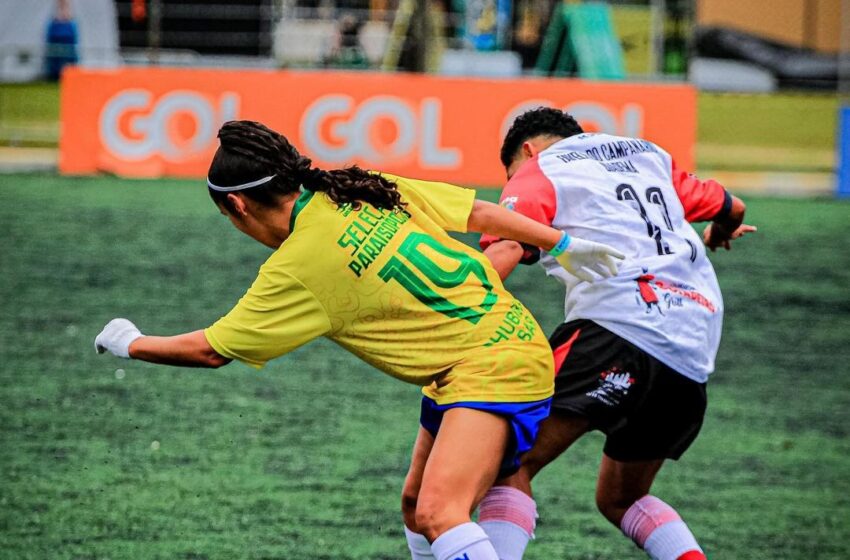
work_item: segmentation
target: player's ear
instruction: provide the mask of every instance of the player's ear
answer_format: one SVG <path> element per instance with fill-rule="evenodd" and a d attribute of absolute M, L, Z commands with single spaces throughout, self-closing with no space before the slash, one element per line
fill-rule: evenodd
<path fill-rule="evenodd" d="M 522 143 L 521 149 L 524 159 L 530 159 L 534 157 L 538 152 L 535 145 L 528 141 Z"/>
<path fill-rule="evenodd" d="M 247 206 L 244 197 L 241 196 L 234 193 L 227 193 L 227 199 L 229 204 L 229 208 L 233 209 L 233 212 L 236 217 L 244 217 L 247 213 Z"/>

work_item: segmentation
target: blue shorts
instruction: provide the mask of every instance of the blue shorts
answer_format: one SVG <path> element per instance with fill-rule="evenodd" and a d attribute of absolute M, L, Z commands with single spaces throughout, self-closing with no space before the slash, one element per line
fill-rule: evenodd
<path fill-rule="evenodd" d="M 459 407 L 485 411 L 504 417 L 509 421 L 511 428 L 511 436 L 500 467 L 498 478 L 509 476 L 517 472 L 520 466 L 521 456 L 532 448 L 537 436 L 540 424 L 549 414 L 551 398 L 538 401 L 519 403 L 481 402 L 461 402 L 439 405 L 433 400 L 428 397 L 423 397 L 421 405 L 420 425 L 436 438 L 445 410 Z"/>

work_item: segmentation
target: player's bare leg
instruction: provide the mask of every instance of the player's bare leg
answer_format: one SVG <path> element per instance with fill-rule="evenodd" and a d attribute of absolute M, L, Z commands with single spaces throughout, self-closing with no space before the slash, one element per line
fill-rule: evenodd
<path fill-rule="evenodd" d="M 547 419 L 543 421 L 533 448 L 523 457 L 521 469 L 518 473 L 498 483 L 508 485 L 518 489 L 532 497 L 531 481 L 539 472 L 543 468 L 559 456 L 590 429 L 589 420 L 577 416 L 566 415 L 553 411 Z"/>
<path fill-rule="evenodd" d="M 533 448 L 524 457 L 520 470 L 512 476 L 498 480 L 493 488 L 489 491 L 480 504 L 479 524 L 486 532 L 502 560 L 519 560 L 523 555 L 528 542 L 532 538 L 536 520 L 536 505 L 532 497 L 531 481 L 542 468 L 554 460 L 584 434 L 589 430 L 589 423 L 586 419 L 552 413 L 542 424 Z"/>
<path fill-rule="evenodd" d="M 433 560 L 434 556 L 431 552 L 430 543 L 418 529 L 415 518 L 416 506 L 425 466 L 434 443 L 434 438 L 427 430 L 420 426 L 412 453 L 411 462 L 402 491 L 402 511 L 406 538 L 412 560 Z"/>
<path fill-rule="evenodd" d="M 596 495 L 596 503 L 599 510 L 612 524 L 619 527 L 624 514 L 636 501 L 648 494 L 656 475 L 663 464 L 663 460 L 625 462 L 616 461 L 603 453 L 597 484 Z"/>
<path fill-rule="evenodd" d="M 469 554 L 470 558 L 489 560 L 499 558 L 482 529 L 471 521 L 471 513 L 495 480 L 507 445 L 510 426 L 505 418 L 485 412 L 466 408 L 453 408 L 445 412 L 437 437 L 433 441 L 424 466 L 420 460 L 427 446 L 427 437 L 418 438 L 413 462 L 406 482 L 403 502 L 406 524 L 411 504 L 415 507 L 412 530 L 425 536 L 432 544 L 433 555 L 438 560 Z"/>
<path fill-rule="evenodd" d="M 503 417 L 483 411 L 465 408 L 453 408 L 446 412 L 424 469 L 416 510 L 416 525 L 431 540 L 457 524 L 469 521 L 471 513 L 496 479 L 500 464 L 507 445 L 509 429 L 508 421 Z"/>
<path fill-rule="evenodd" d="M 602 514 L 655 560 L 704 560 L 705 556 L 687 526 L 673 508 L 656 497 L 649 495 L 650 488 L 659 470 L 663 464 L 663 460 L 621 462 L 603 454 L 597 486 L 596 499 L 597 506 Z"/>
<path fill-rule="evenodd" d="M 402 510 L 404 523 L 410 530 L 417 530 L 415 518 L 416 505 L 426 463 L 434 443 L 434 437 L 426 430 L 420 426 L 413 448 L 410 466 L 404 482 L 402 493 Z"/>

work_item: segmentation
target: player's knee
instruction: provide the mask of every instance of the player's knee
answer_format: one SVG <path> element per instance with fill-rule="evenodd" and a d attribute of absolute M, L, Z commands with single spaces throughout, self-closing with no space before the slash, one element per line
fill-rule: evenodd
<path fill-rule="evenodd" d="M 424 535 L 432 542 L 441 534 L 452 527 L 464 521 L 464 516 L 468 522 L 468 512 L 465 514 L 452 504 L 438 498 L 424 499 L 420 496 L 416 505 L 414 520 L 417 532 Z"/>
<path fill-rule="evenodd" d="M 414 514 L 414 524 L 418 533 L 424 535 L 432 543 L 439 533 L 439 512 L 431 508 L 421 507 L 421 504 L 418 504 Z"/>

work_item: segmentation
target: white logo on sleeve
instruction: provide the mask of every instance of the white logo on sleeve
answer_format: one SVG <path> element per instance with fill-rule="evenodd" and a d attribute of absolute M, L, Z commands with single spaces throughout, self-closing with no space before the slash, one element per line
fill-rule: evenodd
<path fill-rule="evenodd" d="M 509 210 L 514 211 L 518 200 L 518 196 L 513 196 L 509 197 L 505 197 L 499 204 Z"/>

